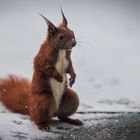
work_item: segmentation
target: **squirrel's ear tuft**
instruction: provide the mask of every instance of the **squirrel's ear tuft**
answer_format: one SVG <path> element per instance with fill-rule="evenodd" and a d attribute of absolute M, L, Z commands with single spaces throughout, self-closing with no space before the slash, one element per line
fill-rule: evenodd
<path fill-rule="evenodd" d="M 48 33 L 54 33 L 56 30 L 57 29 L 53 23 L 44 16 L 43 15 L 39 13 L 40 16 L 43 17 L 43 18 L 47 24 L 48 26 Z"/>
<path fill-rule="evenodd" d="M 61 5 L 60 6 L 61 12 L 63 19 L 61 25 L 60 23 L 60 27 L 67 27 L 68 23 L 66 18 L 63 12 Z"/>

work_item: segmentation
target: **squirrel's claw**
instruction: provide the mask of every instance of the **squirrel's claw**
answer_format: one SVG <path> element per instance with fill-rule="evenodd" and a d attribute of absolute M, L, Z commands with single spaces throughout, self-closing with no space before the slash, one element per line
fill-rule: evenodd
<path fill-rule="evenodd" d="M 75 80 L 76 79 L 71 77 L 69 80 L 69 86 L 72 87 L 75 81 Z"/>
<path fill-rule="evenodd" d="M 38 125 L 38 128 L 43 131 L 48 131 L 49 130 L 49 126 L 46 124 L 42 124 Z"/>

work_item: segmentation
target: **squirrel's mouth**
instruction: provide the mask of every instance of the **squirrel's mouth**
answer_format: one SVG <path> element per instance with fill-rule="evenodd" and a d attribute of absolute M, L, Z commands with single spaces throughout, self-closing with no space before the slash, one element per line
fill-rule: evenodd
<path fill-rule="evenodd" d="M 70 47 L 66 46 L 65 49 L 67 51 L 71 51 L 73 47 L 69 46 Z"/>
<path fill-rule="evenodd" d="M 71 51 L 73 49 L 71 48 L 67 49 L 65 50 L 67 51 Z"/>
<path fill-rule="evenodd" d="M 72 48 L 76 46 L 76 42 L 77 41 L 73 40 L 71 41 L 70 41 L 66 44 L 65 49 L 67 51 L 71 51 L 72 49 Z"/>

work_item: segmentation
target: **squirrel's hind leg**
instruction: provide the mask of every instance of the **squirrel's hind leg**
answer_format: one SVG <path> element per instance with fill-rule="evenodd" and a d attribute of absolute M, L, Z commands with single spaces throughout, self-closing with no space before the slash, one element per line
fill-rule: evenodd
<path fill-rule="evenodd" d="M 59 109 L 57 115 L 57 116 L 61 121 L 72 124 L 77 125 L 83 125 L 83 123 L 78 119 L 73 119 L 69 118 L 69 116 L 75 113 L 79 105 L 79 99 L 76 93 L 72 90 L 71 89 L 67 88 L 61 100 L 61 105 L 60 103 Z"/>
<path fill-rule="evenodd" d="M 53 97 L 48 95 L 31 95 L 30 100 L 30 107 L 29 111 L 31 120 L 35 122 L 37 124 L 38 128 L 44 131 L 48 131 L 49 129 L 49 128 L 48 124 L 53 116 L 54 116 L 56 106 L 55 108 L 55 102 Z"/>

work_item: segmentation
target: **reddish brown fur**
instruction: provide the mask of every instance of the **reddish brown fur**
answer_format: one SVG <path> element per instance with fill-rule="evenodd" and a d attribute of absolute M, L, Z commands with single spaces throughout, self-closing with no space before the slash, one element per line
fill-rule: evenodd
<path fill-rule="evenodd" d="M 56 107 L 54 97 L 53 97 L 49 82 L 49 78 L 52 77 L 56 79 L 57 81 L 61 82 L 62 80 L 62 76 L 56 71 L 55 67 L 54 67 L 57 60 L 58 54 L 58 50 L 54 49 L 46 40 L 42 45 L 40 50 L 38 54 L 35 58 L 34 65 L 34 73 L 32 83 L 32 94 L 30 100 L 30 105 L 31 105 L 30 109 L 30 113 L 31 119 L 37 123 L 38 125 L 43 124 L 43 125 L 49 122 L 50 119 L 54 116 L 62 116 L 67 117 L 71 115 L 76 112 L 77 109 L 79 104 L 79 100 L 77 94 L 73 91 L 69 89 L 66 86 L 66 90 L 63 98 L 62 99 L 59 111 L 57 113 L 55 109 Z M 72 66 L 72 62 L 70 57 L 71 51 L 67 51 L 67 59 L 69 62 L 69 66 L 67 70 L 67 74 L 68 72 L 74 80 L 76 76 Z"/>
<path fill-rule="evenodd" d="M 22 113 L 23 114 L 27 114 L 28 112 L 29 98 L 29 94 L 31 90 L 29 89 L 31 88 L 30 83 L 28 80 L 19 78 L 15 76 L 9 76 L 5 79 L 0 79 L 0 97 L 1 101 L 5 104 L 7 108 L 14 112 Z"/>
<path fill-rule="evenodd" d="M 58 54 L 59 50 L 64 49 L 70 49 L 76 45 L 74 43 L 74 45 L 70 42 L 72 44 L 68 45 L 69 40 L 73 39 L 74 38 L 75 39 L 73 31 L 71 31 L 64 23 L 59 27 L 55 27 L 50 21 L 48 24 L 48 34 L 46 39 L 42 45 L 37 55 L 34 60 L 34 71 L 33 78 L 31 84 L 28 80 L 19 78 L 15 76 L 10 76 L 6 79 L 1 79 L 0 82 L 0 91 L 1 95 L 0 97 L 3 103 L 12 111 L 25 114 L 29 114 L 31 119 L 32 120 L 37 124 L 40 129 L 45 130 L 43 129 L 48 129 L 48 125 L 47 125 L 51 118 L 55 116 L 58 116 L 60 120 L 70 123 L 78 125 L 80 125 L 83 123 L 81 121 L 68 118 L 68 116 L 69 116 L 75 113 L 78 107 L 79 103 L 79 99 L 77 95 L 73 90 L 69 89 L 67 84 L 66 84 L 64 93 L 61 100 L 58 110 L 56 109 L 56 105 L 55 100 L 53 96 L 49 81 L 50 77 L 55 79 L 59 82 L 63 82 L 63 78 L 61 74 L 56 70 L 55 65 L 57 61 L 58 57 Z M 69 65 L 65 72 L 71 76 L 70 81 L 70 86 L 72 86 L 75 80 L 76 75 L 73 68 L 71 59 L 70 54 L 71 56 L 71 52 L 70 50 L 66 52 L 66 57 L 69 63 Z M 61 33 L 65 36 L 65 40 L 63 41 L 59 40 L 58 38 Z"/>

